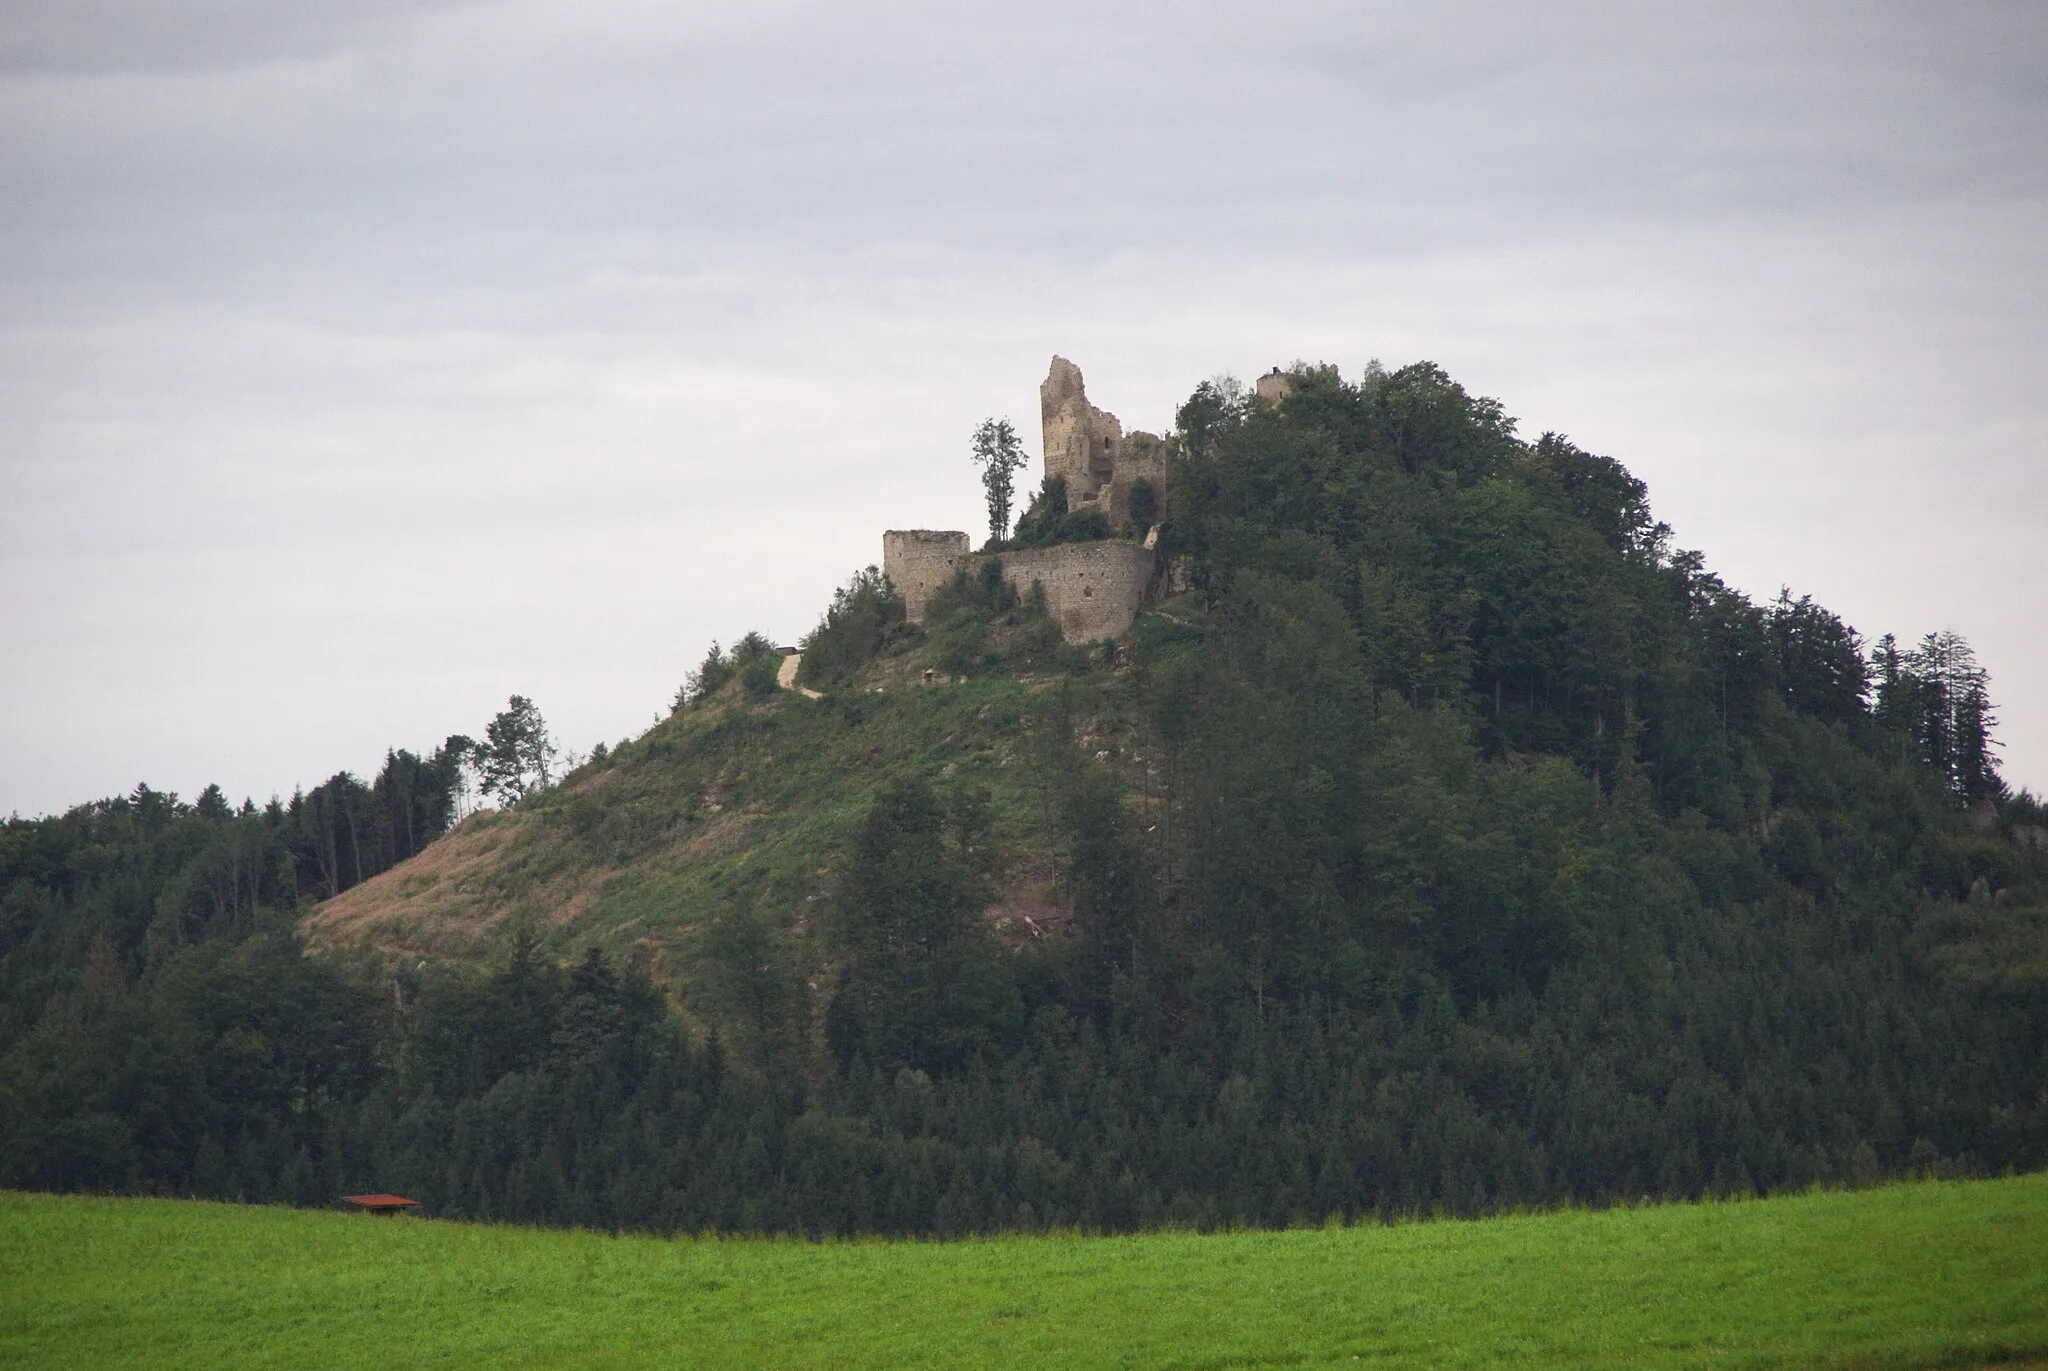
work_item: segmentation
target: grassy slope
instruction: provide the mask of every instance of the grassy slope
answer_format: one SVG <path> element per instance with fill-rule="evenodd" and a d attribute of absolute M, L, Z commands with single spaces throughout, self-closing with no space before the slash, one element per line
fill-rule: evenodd
<path fill-rule="evenodd" d="M 1006 899 L 993 916 L 1049 912 L 1052 860 L 1040 781 L 1041 730 L 1065 690 L 1078 739 L 1126 768 L 1131 760 L 1111 704 L 1119 678 L 1099 673 L 1070 680 L 982 679 L 930 688 L 911 684 L 923 656 L 906 651 L 875 668 L 887 688 L 810 701 L 792 691 L 751 703 L 730 686 L 716 704 L 675 716 L 511 814 L 480 814 L 417 857 L 317 908 L 302 925 L 316 948 L 372 944 L 389 950 L 472 959 L 501 957 L 504 932 L 517 923 L 536 930 L 566 956 L 586 941 L 644 956 L 693 1011 L 705 1012 L 699 931 L 725 909 L 758 909 L 786 934 L 794 965 L 816 971 L 823 967 L 810 916 L 823 908 L 843 840 L 887 777 L 918 770 L 940 787 L 988 787 L 1012 874 Z M 997 932 L 1028 936 L 1019 918 Z"/>
<path fill-rule="evenodd" d="M 944 1245 L 653 1240 L 182 1202 L 0 1195 L 0 1364 L 12 1366 L 407 1366 L 412 1365 L 1109 1366 L 1376 1365 L 1903 1366 L 2012 1362 L 2048 1351 L 2048 1175 L 1743 1202 L 1342 1230 L 1119 1238 L 1017 1238 Z"/>

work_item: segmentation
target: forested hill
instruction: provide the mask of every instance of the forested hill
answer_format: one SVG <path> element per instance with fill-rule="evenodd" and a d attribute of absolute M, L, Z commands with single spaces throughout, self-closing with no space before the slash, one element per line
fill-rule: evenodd
<path fill-rule="evenodd" d="M 1278 408 L 1204 384 L 1176 416 L 1162 542 L 1187 589 L 1144 612 L 1128 642 L 1077 650 L 997 576 L 954 584 L 913 627 L 877 573 L 856 575 L 806 641 L 797 692 L 758 636 L 708 656 L 660 726 L 552 779 L 536 714 L 500 716 L 484 750 L 454 738 L 389 785 L 329 782 L 326 802 L 235 813 L 150 792 L 8 827 L 0 854 L 0 1183 L 328 1201 L 346 1189 L 397 1189 L 439 1213 L 658 1229 L 935 1232 L 1252 1223 L 1795 1188 L 1912 1172 L 1976 1173 L 2048 1163 L 2048 819 L 1997 774 L 1989 683 L 1953 635 L 1869 641 L 1804 596 L 1753 603 L 1675 547 L 1628 471 L 1553 434 L 1525 442 L 1502 412 L 1425 364 L 1357 378 L 1305 367 Z M 467 757 L 510 799 L 408 857 L 361 834 L 439 832 Z"/>

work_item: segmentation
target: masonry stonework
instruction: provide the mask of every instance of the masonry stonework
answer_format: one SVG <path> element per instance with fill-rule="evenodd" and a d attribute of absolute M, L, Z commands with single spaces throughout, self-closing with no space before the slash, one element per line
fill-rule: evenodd
<path fill-rule="evenodd" d="M 1275 409 L 1291 395 L 1295 387 L 1295 377 L 1276 366 L 1268 373 L 1258 378 L 1255 389 L 1258 402 Z"/>
<path fill-rule="evenodd" d="M 903 599 L 908 620 L 921 622 L 933 596 L 962 570 L 971 575 L 987 560 L 1000 560 L 1005 581 L 1021 596 L 1029 596 L 1034 585 L 1042 586 L 1047 608 L 1068 643 L 1091 642 L 1126 634 L 1158 573 L 1156 526 L 1166 493 L 1166 442 L 1146 432 L 1124 433 L 1118 418 L 1088 402 L 1080 369 L 1056 355 L 1041 389 L 1045 476 L 1066 478 L 1070 509 L 1100 508 L 1119 534 L 1131 528 L 1131 493 L 1140 481 L 1149 484 L 1153 497 L 1152 528 L 1132 530 L 1133 536 L 992 554 L 973 554 L 966 532 L 894 529 L 884 533 L 883 570 Z"/>
<path fill-rule="evenodd" d="M 1121 540 L 1104 540 L 992 555 L 1001 561 L 1004 581 L 1026 598 L 1035 583 L 1043 586 L 1047 611 L 1059 625 L 1065 642 L 1078 643 L 1120 637 L 1129 631 L 1154 575 L 1157 554 L 1137 543 Z"/>
<path fill-rule="evenodd" d="M 1118 417 L 1089 403 L 1081 371 L 1067 359 L 1055 356 L 1040 390 L 1045 476 L 1066 479 L 1070 510 L 1094 506 L 1103 509 L 1113 529 L 1120 530 L 1130 521 L 1130 492 L 1139 480 L 1147 481 L 1156 497 L 1163 494 L 1165 482 L 1165 444 L 1153 434 L 1135 431 L 1126 437 Z"/>
<path fill-rule="evenodd" d="M 966 565 L 970 551 L 969 536 L 962 531 L 892 530 L 884 532 L 883 570 L 904 602 L 907 619 L 920 621 L 932 596 L 952 580 L 957 571 Z"/>

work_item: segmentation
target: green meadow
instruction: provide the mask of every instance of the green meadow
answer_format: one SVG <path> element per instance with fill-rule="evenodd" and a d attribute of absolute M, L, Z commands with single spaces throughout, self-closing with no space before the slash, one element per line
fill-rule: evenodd
<path fill-rule="evenodd" d="M 8 1367 L 925 1366 L 1237 1367 L 1242 1365 L 1899 1367 L 2019 1364 L 2048 1359 L 2048 1174 L 1987 1181 L 1929 1182 L 1765 1200 L 1284 1232 L 1025 1237 L 941 1243 L 655 1239 L 191 1202 L 0 1194 L 0 1364 Z"/>

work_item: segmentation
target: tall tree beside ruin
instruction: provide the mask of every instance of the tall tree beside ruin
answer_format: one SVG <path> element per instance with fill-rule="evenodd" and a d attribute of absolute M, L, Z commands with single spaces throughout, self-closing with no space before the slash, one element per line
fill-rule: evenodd
<path fill-rule="evenodd" d="M 984 420 L 975 430 L 972 441 L 972 460 L 981 468 L 989 514 L 991 540 L 1001 541 L 1008 532 L 1015 489 L 1015 473 L 1025 465 L 1026 459 L 1020 442 L 1010 421 L 991 417 Z"/>

